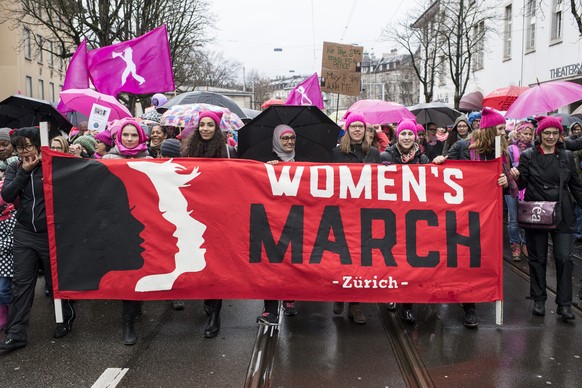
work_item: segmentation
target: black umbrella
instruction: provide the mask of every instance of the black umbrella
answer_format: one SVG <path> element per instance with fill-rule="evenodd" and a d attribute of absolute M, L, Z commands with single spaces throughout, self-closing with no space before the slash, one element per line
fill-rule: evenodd
<path fill-rule="evenodd" d="M 421 103 L 408 108 L 416 117 L 416 122 L 423 125 L 431 122 L 436 124 L 440 127 L 445 127 L 453 124 L 458 116 L 462 115 L 462 113 L 447 106 L 446 104 L 438 102 L 432 102 L 430 103 Z"/>
<path fill-rule="evenodd" d="M 169 100 L 162 106 L 156 109 L 159 113 L 163 113 L 173 106 L 176 105 L 192 104 L 201 103 L 224 107 L 228 108 L 231 112 L 236 114 L 241 119 L 245 118 L 246 116 L 242 109 L 238 105 L 235 101 L 228 97 L 218 93 L 203 91 L 195 91 L 193 92 L 189 92 L 183 93 Z"/>
<path fill-rule="evenodd" d="M 0 127 L 17 128 L 36 126 L 41 122 L 45 121 L 50 123 L 50 131 L 49 136 L 53 136 L 60 135 L 59 129 L 67 133 L 71 130 L 72 124 L 55 109 L 48 101 L 40 100 L 18 95 L 14 95 L 0 102 Z"/>
<path fill-rule="evenodd" d="M 274 129 L 277 125 L 286 124 L 294 129 L 297 137 L 295 148 L 295 161 L 330 162 L 331 151 L 337 144 L 340 128 L 326 115 L 318 108 L 314 106 L 281 106 L 275 105 L 268 108 L 238 131 L 238 154 L 242 158 L 265 161 L 273 160 L 272 139 Z"/>

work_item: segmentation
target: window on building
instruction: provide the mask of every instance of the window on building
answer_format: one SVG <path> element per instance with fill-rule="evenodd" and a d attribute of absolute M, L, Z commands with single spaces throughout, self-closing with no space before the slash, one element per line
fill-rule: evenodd
<path fill-rule="evenodd" d="M 25 95 L 29 97 L 33 97 L 32 90 L 32 77 L 30 76 L 26 76 L 25 79 Z"/>
<path fill-rule="evenodd" d="M 562 16 L 563 4 L 562 6 L 563 0 L 554 0 L 554 3 L 552 17 L 552 25 L 551 40 L 557 40 L 562 38 Z"/>
<path fill-rule="evenodd" d="M 36 38 L 38 46 L 37 49 L 37 62 L 40 64 L 44 63 L 43 62 L 43 38 L 39 35 L 38 34 Z"/>
<path fill-rule="evenodd" d="M 504 59 L 508 59 L 511 58 L 511 51 L 512 29 L 512 5 L 505 6 L 504 34 Z"/>
<path fill-rule="evenodd" d="M 24 28 L 24 54 L 26 59 L 31 60 L 32 58 L 32 36 L 31 32 L 28 28 Z"/>
<path fill-rule="evenodd" d="M 51 41 L 49 41 L 48 44 L 48 63 L 50 68 L 53 68 L 54 66 L 54 57 L 53 53 L 54 47 L 54 43 Z"/>
<path fill-rule="evenodd" d="M 49 86 L 50 100 L 51 102 L 55 102 L 56 100 L 55 89 L 55 85 L 53 82 L 49 82 Z"/>
<path fill-rule="evenodd" d="M 44 93 L 44 81 L 41 79 L 39 79 L 38 84 L 38 97 L 39 99 L 43 99 L 45 98 Z"/>
<path fill-rule="evenodd" d="M 484 21 L 477 23 L 473 28 L 473 38 L 475 42 L 475 49 L 473 57 L 473 71 L 481 70 L 484 66 L 484 42 L 485 36 Z"/>
<path fill-rule="evenodd" d="M 531 50 L 535 49 L 536 17 L 537 0 L 530 0 L 527 5 L 528 9 L 527 8 L 526 29 L 526 49 Z"/>

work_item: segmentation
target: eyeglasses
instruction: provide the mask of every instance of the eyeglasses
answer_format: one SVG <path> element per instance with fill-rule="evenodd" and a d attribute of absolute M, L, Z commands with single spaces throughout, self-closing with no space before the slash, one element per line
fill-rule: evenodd
<path fill-rule="evenodd" d="M 59 151 L 63 150 L 62 146 L 51 146 L 50 148 L 51 150 L 55 150 Z"/>
<path fill-rule="evenodd" d="M 362 124 L 351 124 L 350 123 L 349 128 L 354 129 L 363 129 L 365 126 Z"/>
<path fill-rule="evenodd" d="M 556 131 L 549 132 L 543 131 L 542 130 L 541 134 L 547 137 L 558 137 L 560 134 L 560 132 Z"/>
<path fill-rule="evenodd" d="M 29 152 L 34 150 L 35 146 L 32 144 L 26 144 L 28 145 L 20 146 L 16 146 L 16 147 L 17 152 L 22 152 L 27 151 Z"/>
<path fill-rule="evenodd" d="M 296 140 L 296 136 L 285 136 L 280 138 L 280 140 L 283 142 L 294 142 Z"/>

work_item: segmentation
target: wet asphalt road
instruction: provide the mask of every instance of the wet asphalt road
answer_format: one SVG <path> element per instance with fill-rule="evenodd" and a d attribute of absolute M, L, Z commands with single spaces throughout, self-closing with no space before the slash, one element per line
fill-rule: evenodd
<path fill-rule="evenodd" d="M 78 301 L 77 306 L 78 317 L 72 332 L 63 339 L 53 340 L 52 303 L 43 293 L 43 279 L 39 279 L 27 347 L 11 352 L 0 352 L 0 387 L 91 387 L 108 368 L 128 368 L 119 383 L 118 387 L 243 387 L 257 332 L 256 318 L 262 307 L 261 301 L 225 301 L 222 313 L 222 329 L 218 337 L 206 340 L 202 335 L 206 318 L 200 301 L 187 301 L 185 310 L 175 312 L 168 301 L 144 302 L 144 316 L 136 325 L 140 341 L 134 346 L 122 345 L 120 323 L 121 303 L 117 301 Z M 532 302 L 526 299 L 529 288 L 528 282 L 506 266 L 504 270 L 505 302 L 503 327 L 495 325 L 494 303 L 478 304 L 479 329 L 470 331 L 462 325 L 463 311 L 458 304 L 416 305 L 417 326 L 404 326 L 405 335 L 410 336 L 435 386 L 440 387 L 540 387 L 544 386 L 577 387 L 582 379 L 582 318 L 578 315 L 575 322 L 565 322 L 556 316 L 552 296 L 546 304 L 547 312 L 545 318 L 531 315 Z M 381 319 L 383 304 L 368 304 L 363 307 L 369 322 L 365 325 L 355 325 L 345 315 L 333 316 L 330 303 L 298 302 L 299 315 L 292 317 L 283 317 L 273 364 L 272 387 L 400 387 L 405 385 Z M 578 289 L 582 266 L 577 264 L 575 279 L 575 293 Z M 552 285 L 553 272 L 550 264 L 548 279 Z M 523 260 L 519 265 L 528 268 Z"/>

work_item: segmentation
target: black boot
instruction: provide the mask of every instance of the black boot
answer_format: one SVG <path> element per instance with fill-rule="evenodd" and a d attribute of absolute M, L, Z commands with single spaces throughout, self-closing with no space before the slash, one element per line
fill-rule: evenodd
<path fill-rule="evenodd" d="M 222 300 L 205 300 L 204 303 L 205 307 L 205 311 L 208 316 L 208 320 L 207 324 L 205 328 L 204 335 L 207 338 L 212 338 L 217 336 L 220 330 L 220 313 L 222 302 Z"/>
<path fill-rule="evenodd" d="M 137 341 L 137 336 L 134 330 L 134 324 L 136 317 L 141 311 L 141 307 L 140 302 L 130 301 L 122 301 L 122 339 L 125 345 L 134 345 Z"/>
<path fill-rule="evenodd" d="M 463 304 L 463 306 L 465 313 L 464 326 L 468 328 L 477 328 L 479 324 L 476 314 L 476 312 L 475 303 L 465 303 L 467 304 Z"/>

